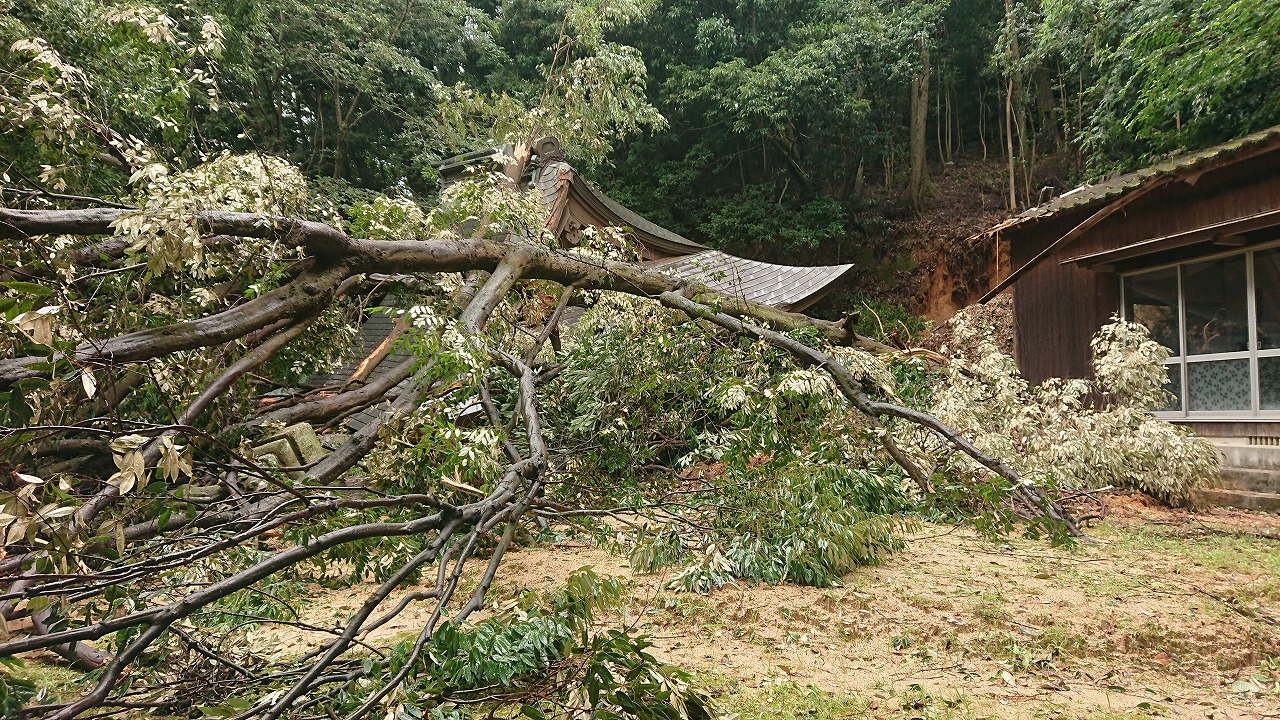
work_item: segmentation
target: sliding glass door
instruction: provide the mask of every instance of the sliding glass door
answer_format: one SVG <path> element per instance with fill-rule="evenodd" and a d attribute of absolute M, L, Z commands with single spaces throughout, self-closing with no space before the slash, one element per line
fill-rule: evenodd
<path fill-rule="evenodd" d="M 1209 419 L 1280 418 L 1280 246 L 1267 249 L 1241 252 L 1129 274 L 1122 277 L 1122 311 L 1125 318 L 1148 327 L 1154 339 L 1170 350 L 1171 356 L 1166 362 L 1175 399 L 1158 414 L 1172 418 Z"/>

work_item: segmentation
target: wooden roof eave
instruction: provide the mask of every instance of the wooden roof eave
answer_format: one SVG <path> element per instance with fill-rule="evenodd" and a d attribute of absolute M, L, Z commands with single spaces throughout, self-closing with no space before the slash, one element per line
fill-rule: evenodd
<path fill-rule="evenodd" d="M 975 236 L 971 240 L 994 236 L 999 237 L 1006 232 L 1020 233 L 1045 220 L 1080 215 L 1090 210 L 1095 210 L 1065 235 L 1054 241 L 1024 265 L 1015 269 L 978 301 L 984 304 L 1002 292 L 1055 251 L 1064 249 L 1107 217 L 1148 193 L 1178 180 L 1194 185 L 1204 174 L 1235 163 L 1280 149 L 1280 126 L 1276 126 L 1208 149 L 1186 154 L 1094 186 L 1082 186 L 1042 206 L 1030 209 Z M 1062 200 L 1078 193 L 1082 193 L 1067 203 Z"/>
<path fill-rule="evenodd" d="M 607 225 L 613 225 L 627 228 L 640 244 L 675 255 L 686 255 L 708 250 L 709 248 L 679 235 L 648 220 L 609 197 L 575 172 L 571 170 L 568 187 L 572 198 Z"/>
<path fill-rule="evenodd" d="M 1225 166 L 1280 149 L 1280 124 L 1206 149 L 1186 153 L 1114 178 L 1075 188 L 1046 203 L 1026 210 L 975 236 L 979 237 L 1011 231 L 1022 232 L 1044 221 L 1057 219 L 1066 214 L 1083 213 L 1092 208 L 1115 201 L 1155 180 L 1162 178 L 1177 178 L 1194 185 L 1201 175 Z"/>
<path fill-rule="evenodd" d="M 1280 210 L 1272 210 L 1179 233 L 1148 239 L 1110 250 L 1077 256 L 1060 261 L 1061 265 L 1074 264 L 1083 268 L 1106 272 L 1114 270 L 1117 263 L 1167 251 L 1205 243 L 1213 243 L 1226 246 L 1241 244 L 1237 239 L 1245 233 L 1280 226 Z"/>

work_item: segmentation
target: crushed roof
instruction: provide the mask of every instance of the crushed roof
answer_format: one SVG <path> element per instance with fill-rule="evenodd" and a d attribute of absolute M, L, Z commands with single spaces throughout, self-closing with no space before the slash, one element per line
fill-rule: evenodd
<path fill-rule="evenodd" d="M 713 290 L 762 304 L 787 309 L 806 306 L 817 296 L 822 294 L 836 281 L 853 268 L 852 264 L 829 266 L 787 266 L 749 260 L 713 250 L 652 262 L 650 266 L 670 275 L 699 283 Z"/>

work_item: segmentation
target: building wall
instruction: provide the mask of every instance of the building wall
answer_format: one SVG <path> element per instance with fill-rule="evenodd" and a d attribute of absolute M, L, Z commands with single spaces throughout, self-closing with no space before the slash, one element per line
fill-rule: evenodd
<path fill-rule="evenodd" d="M 1103 221 L 1073 243 L 1057 249 L 1014 284 L 1014 349 L 1019 366 L 1026 379 L 1038 383 L 1050 377 L 1090 377 L 1091 371 L 1089 342 L 1095 332 L 1119 309 L 1118 275 L 1082 269 L 1074 264 L 1061 264 L 1064 260 L 1086 254 L 1114 249 L 1147 239 L 1173 234 L 1280 208 L 1280 147 L 1245 160 L 1226 162 L 1185 175 L 1167 187 L 1156 189 Z M 1080 210 L 1069 210 L 1028 226 L 1008 229 L 1002 239 L 1009 243 L 1011 267 L 1018 268 L 1104 206 L 1096 205 Z M 1209 245 L 1209 251 L 1222 250 Z"/>

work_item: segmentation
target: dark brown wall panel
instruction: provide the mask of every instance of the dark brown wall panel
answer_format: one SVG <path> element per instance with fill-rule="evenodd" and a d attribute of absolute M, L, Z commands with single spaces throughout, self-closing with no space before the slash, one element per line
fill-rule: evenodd
<path fill-rule="evenodd" d="M 1194 229 L 1280 208 L 1280 150 L 1203 172 L 1192 183 L 1179 180 L 1140 199 L 1105 220 L 1068 246 L 1058 248 L 1014 284 L 1015 355 L 1024 377 L 1035 383 L 1051 377 L 1087 377 L 1091 375 L 1089 341 L 1099 328 L 1119 309 L 1117 275 L 1084 270 L 1061 261 L 1080 255 L 1114 249 L 1143 240 Z M 1096 206 L 1051 217 L 1024 228 L 1006 230 L 1012 268 L 1022 267 L 1044 249 L 1101 208 Z"/>

